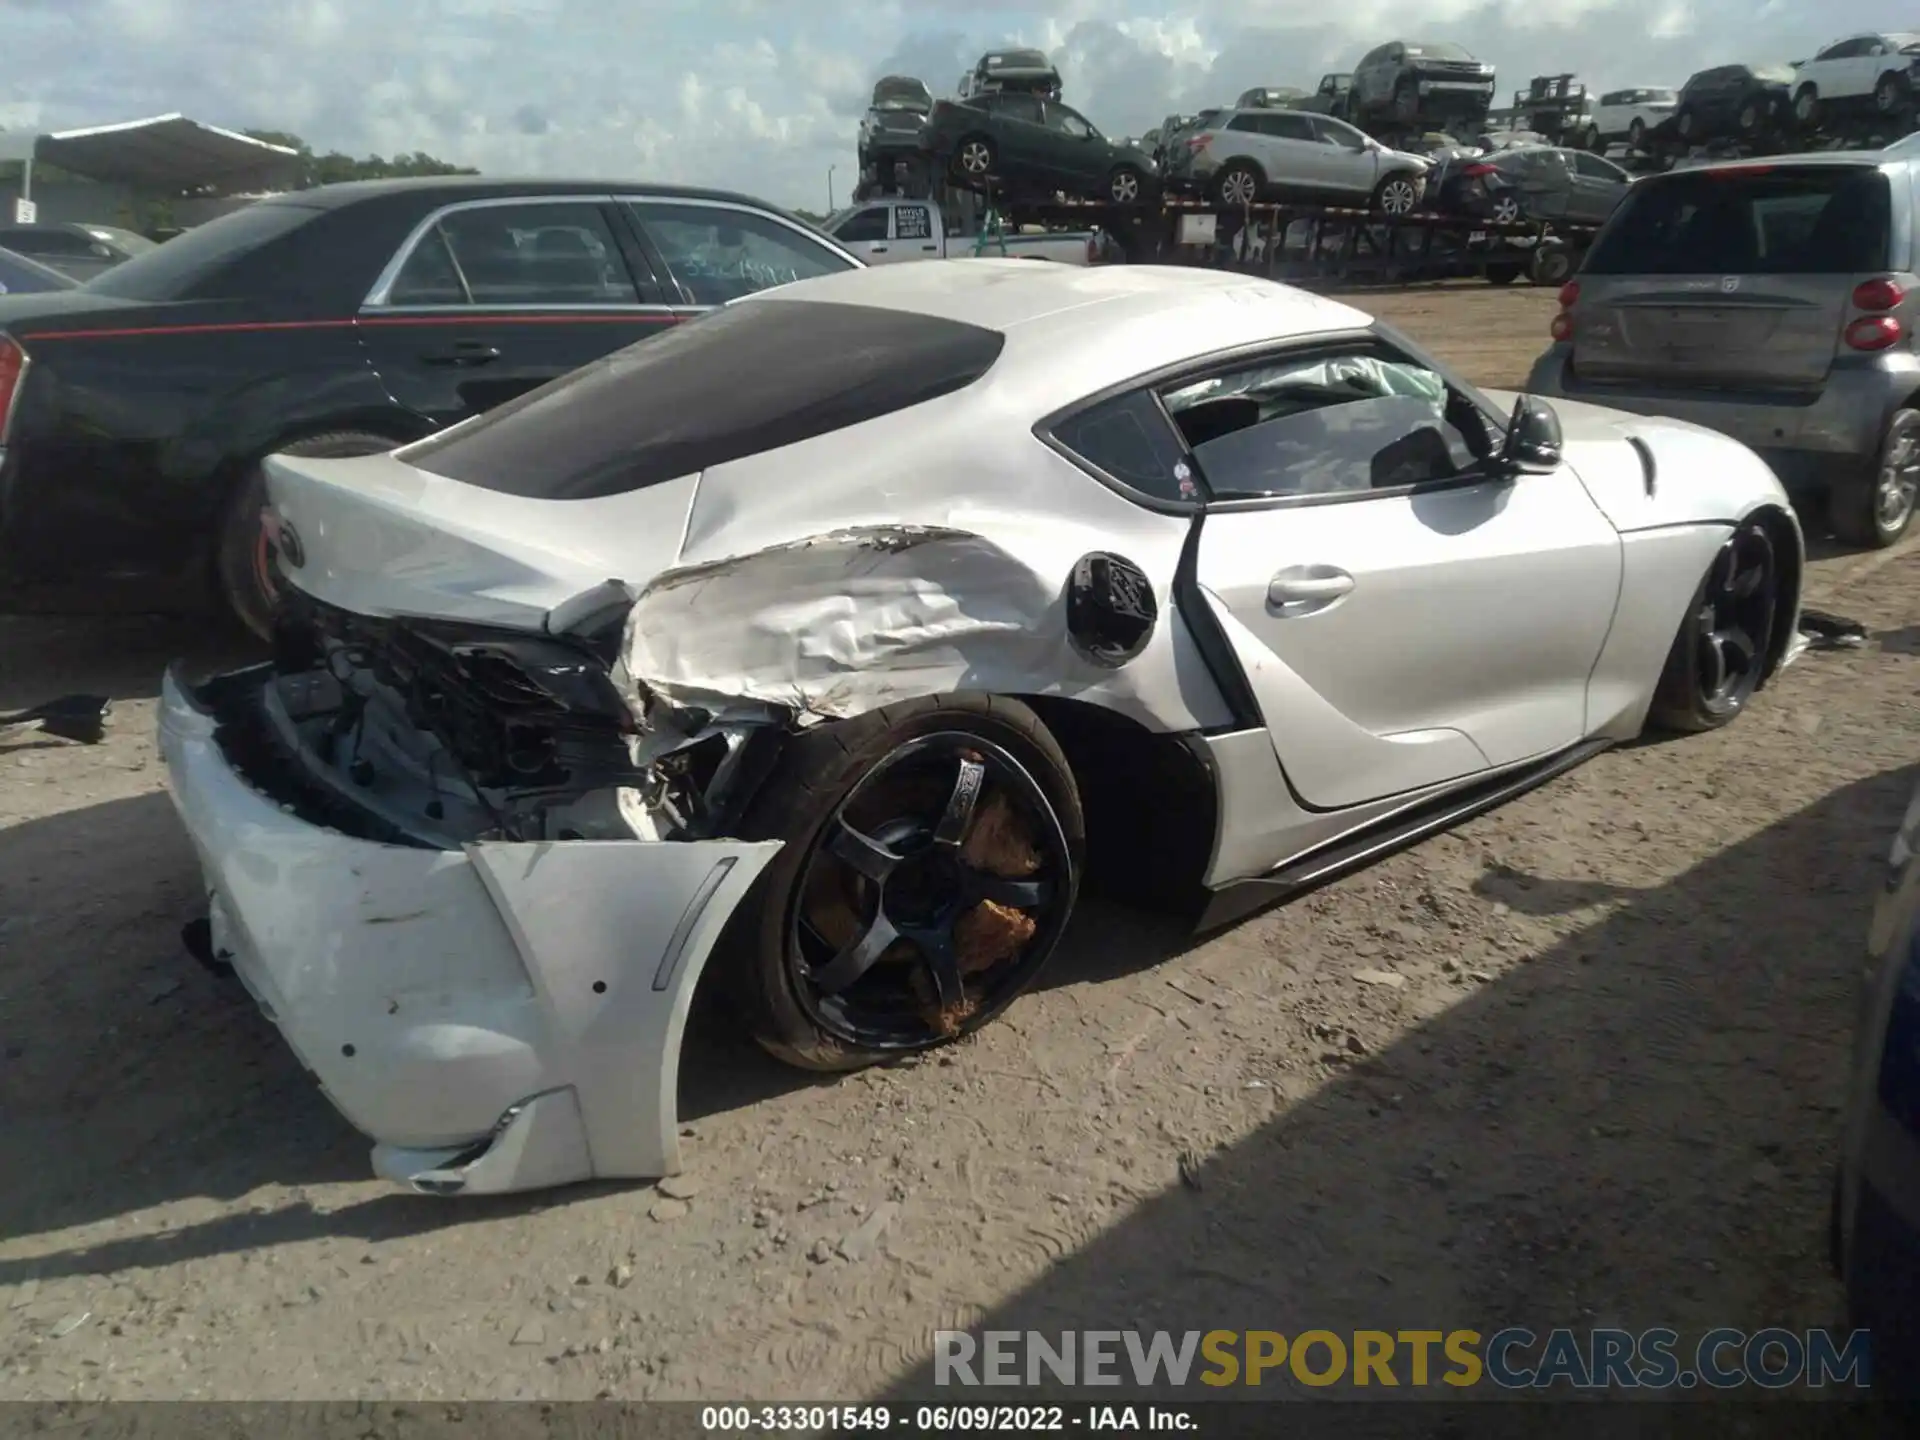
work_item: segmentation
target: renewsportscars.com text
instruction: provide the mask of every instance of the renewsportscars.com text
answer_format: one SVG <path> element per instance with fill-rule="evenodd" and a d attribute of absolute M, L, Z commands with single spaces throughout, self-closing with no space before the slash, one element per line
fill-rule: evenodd
<path fill-rule="evenodd" d="M 941 1331 L 934 1332 L 934 1378 L 937 1386 L 1131 1386 L 1143 1390 L 1166 1387 L 1347 1386 L 1401 1388 L 1493 1386 L 1513 1390 L 1595 1390 L 1867 1387 L 1870 1383 L 1868 1332 L 1715 1329 L 1688 1343 L 1673 1329 L 1532 1330 L 1512 1326 L 1485 1334 L 1477 1330 L 1239 1331 Z"/>

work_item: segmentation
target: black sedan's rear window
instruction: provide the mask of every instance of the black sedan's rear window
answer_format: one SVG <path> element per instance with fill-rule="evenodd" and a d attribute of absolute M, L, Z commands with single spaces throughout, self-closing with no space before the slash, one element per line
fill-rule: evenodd
<path fill-rule="evenodd" d="M 1679 173 L 1635 183 L 1596 242 L 1583 267 L 1586 273 L 1601 275 L 1783 275 L 1852 274 L 1890 269 L 1892 217 L 1886 176 L 1871 166 L 1757 166 Z"/>
<path fill-rule="evenodd" d="M 658 338 L 642 341 L 407 450 L 404 457 L 421 469 L 488 490 L 539 499 L 589 499 L 627 492 L 845 428 L 955 392 L 983 377 L 1005 346 L 1001 332 L 915 313 L 846 304 L 759 299 L 724 308 Z"/>

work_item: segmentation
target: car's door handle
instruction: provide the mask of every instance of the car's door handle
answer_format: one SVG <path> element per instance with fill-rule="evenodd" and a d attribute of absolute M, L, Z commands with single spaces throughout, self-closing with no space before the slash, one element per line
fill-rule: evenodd
<path fill-rule="evenodd" d="M 887 253 L 888 248 L 886 245 L 876 244 L 870 247 L 870 253 L 875 254 L 880 254 Z"/>
<path fill-rule="evenodd" d="M 484 365 L 500 358 L 502 351 L 496 346 L 483 340 L 458 341 L 444 350 L 426 353 L 421 356 L 424 363 L 436 366 L 466 367 Z"/>
<path fill-rule="evenodd" d="M 1268 603 L 1279 608 L 1306 603 L 1322 603 L 1338 599 L 1354 590 L 1355 580 L 1350 574 L 1327 567 L 1301 567 L 1281 571 L 1271 579 L 1268 590 Z"/>

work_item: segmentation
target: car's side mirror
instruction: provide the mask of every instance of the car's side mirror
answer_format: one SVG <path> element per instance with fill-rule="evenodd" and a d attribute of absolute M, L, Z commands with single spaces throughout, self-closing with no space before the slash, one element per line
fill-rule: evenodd
<path fill-rule="evenodd" d="M 1549 473 L 1559 468 L 1563 458 L 1563 432 L 1557 413 L 1546 401 L 1524 394 L 1516 400 L 1499 457 L 1504 466 L 1517 473 Z"/>

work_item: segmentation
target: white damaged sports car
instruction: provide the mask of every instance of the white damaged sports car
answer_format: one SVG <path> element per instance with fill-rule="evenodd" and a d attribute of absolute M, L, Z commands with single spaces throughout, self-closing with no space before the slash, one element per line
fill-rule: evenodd
<path fill-rule="evenodd" d="M 676 1075 L 684 1016 L 703 973 L 727 990 L 755 1039 L 795 1065 L 834 1070 L 942 1043 L 989 1021 L 1036 980 L 1087 883 L 1176 904 L 1215 925 L 1498 802 L 1649 726 L 1684 732 L 1726 724 L 1785 659 L 1796 630 L 1803 543 L 1784 492 L 1749 449 L 1692 425 L 1480 393 L 1408 340 L 1356 310 L 1275 284 L 1204 270 L 961 261 L 858 271 L 766 291 L 385 457 L 270 460 L 268 525 L 290 588 L 274 661 L 193 685 L 169 673 L 160 722 L 173 795 L 205 870 L 211 913 L 186 928 L 201 958 L 235 970 L 347 1118 L 373 1139 L 376 1170 L 429 1193 L 481 1193 L 677 1169 Z"/>

